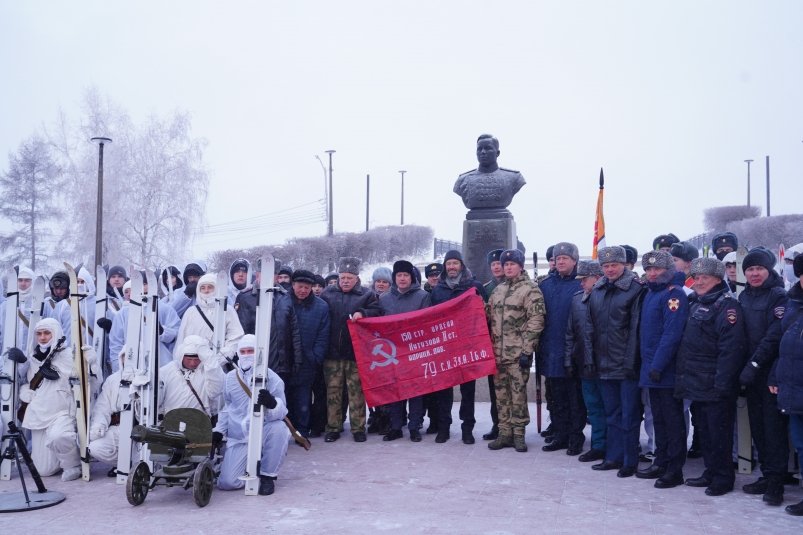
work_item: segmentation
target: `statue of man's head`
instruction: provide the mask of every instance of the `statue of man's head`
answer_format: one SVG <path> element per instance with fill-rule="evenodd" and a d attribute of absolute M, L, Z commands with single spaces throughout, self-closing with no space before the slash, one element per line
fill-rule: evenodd
<path fill-rule="evenodd" d="M 482 134 L 477 139 L 477 145 L 476 152 L 480 170 L 487 171 L 493 171 L 498 168 L 497 159 L 500 154 L 498 139 L 489 134 Z"/>

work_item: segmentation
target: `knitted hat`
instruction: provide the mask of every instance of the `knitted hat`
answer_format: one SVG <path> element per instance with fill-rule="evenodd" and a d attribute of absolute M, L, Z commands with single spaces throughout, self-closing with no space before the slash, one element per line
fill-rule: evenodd
<path fill-rule="evenodd" d="M 500 260 L 501 253 L 505 250 L 501 249 L 497 249 L 490 251 L 487 255 L 487 264 L 489 265 L 494 262 Z"/>
<path fill-rule="evenodd" d="M 463 264 L 464 264 L 463 258 L 461 252 L 456 250 L 451 250 L 446 253 L 446 254 L 444 258 L 444 266 L 447 261 L 455 259 L 460 261 L 462 265 Z"/>
<path fill-rule="evenodd" d="M 628 245 L 620 245 L 625 250 L 626 258 L 626 263 L 635 264 L 638 258 L 638 252 L 636 248 L 632 246 Z"/>
<path fill-rule="evenodd" d="M 690 273 L 692 277 L 702 274 L 708 275 L 723 279 L 725 275 L 725 266 L 723 262 L 715 258 L 705 257 L 693 259 L 692 261 Z"/>
<path fill-rule="evenodd" d="M 742 265 L 743 272 L 746 272 L 749 267 L 757 266 L 761 266 L 770 271 L 774 269 L 776 262 L 775 254 L 763 247 L 757 247 L 750 250 L 744 258 Z"/>
<path fill-rule="evenodd" d="M 293 270 L 289 265 L 285 265 L 280 267 L 278 271 L 276 273 L 278 274 L 291 276 L 292 278 Z"/>
<path fill-rule="evenodd" d="M 428 278 L 432 276 L 438 276 L 443 270 L 443 265 L 440 263 L 434 262 L 429 264 L 425 268 L 425 277 Z"/>
<path fill-rule="evenodd" d="M 627 255 L 625 249 L 620 246 L 611 246 L 609 247 L 605 247 L 598 250 L 598 260 L 601 266 L 602 264 L 615 262 L 624 264 L 627 260 Z"/>
<path fill-rule="evenodd" d="M 386 267 L 382 266 L 374 270 L 372 276 L 372 281 L 375 282 L 379 280 L 384 281 L 391 283 L 393 279 L 393 275 L 390 269 Z"/>
<path fill-rule="evenodd" d="M 571 243 L 567 242 L 561 242 L 553 245 L 553 254 L 555 258 L 562 255 L 568 256 L 572 258 L 575 262 L 579 260 L 579 252 L 577 246 Z"/>
<path fill-rule="evenodd" d="M 316 282 L 315 275 L 311 272 L 307 270 L 297 270 L 292 273 L 291 278 L 292 282 L 299 282 L 313 284 Z"/>
<path fill-rule="evenodd" d="M 414 272 L 415 268 L 413 264 L 406 260 L 398 260 L 393 264 L 393 268 L 392 275 L 393 282 L 395 282 L 397 272 L 398 273 L 406 273 L 410 274 L 411 278 L 415 280 L 415 274 Z"/>
<path fill-rule="evenodd" d="M 126 270 L 121 266 L 117 265 L 110 268 L 109 269 L 107 277 L 110 278 L 113 276 L 120 276 L 127 280 L 127 275 Z"/>
<path fill-rule="evenodd" d="M 554 253 L 553 255 L 555 245 L 548 247 L 546 251 L 546 257 L 548 261 L 554 259 Z"/>
<path fill-rule="evenodd" d="M 642 256 L 642 266 L 645 270 L 649 268 L 655 268 L 670 269 L 674 267 L 673 259 L 671 254 L 662 250 L 654 250 L 646 253 Z"/>
<path fill-rule="evenodd" d="M 359 276 L 359 269 L 361 261 L 360 259 L 352 257 L 342 257 L 339 261 L 338 273 L 350 273 Z"/>
<path fill-rule="evenodd" d="M 799 277 L 803 276 L 803 254 L 799 254 L 794 258 L 793 265 L 793 269 L 795 277 Z"/>
<path fill-rule="evenodd" d="M 581 279 L 590 276 L 596 276 L 600 277 L 604 275 L 603 274 L 599 262 L 593 260 L 589 261 L 582 260 L 578 263 L 576 279 Z"/>
<path fill-rule="evenodd" d="M 522 268 L 524 268 L 524 261 L 525 263 L 524 255 L 522 252 L 516 249 L 504 250 L 500 257 L 500 262 L 505 263 L 509 261 L 515 262 Z"/>
<path fill-rule="evenodd" d="M 699 257 L 699 253 L 696 247 L 688 242 L 676 242 L 670 246 L 670 252 L 671 256 L 679 258 L 687 262 L 691 262 L 695 258 Z"/>
<path fill-rule="evenodd" d="M 665 247 L 671 247 L 671 245 L 680 241 L 678 237 L 672 233 L 657 236 L 653 241 L 653 250 L 658 250 Z"/>

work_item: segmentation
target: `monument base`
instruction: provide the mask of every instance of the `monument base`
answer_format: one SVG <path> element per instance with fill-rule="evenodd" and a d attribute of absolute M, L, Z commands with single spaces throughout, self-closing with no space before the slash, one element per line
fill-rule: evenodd
<path fill-rule="evenodd" d="M 482 219 L 466 219 L 463 224 L 463 257 L 465 265 L 471 270 L 477 280 L 483 284 L 489 281 L 492 276 L 487 261 L 487 253 L 495 249 L 510 249 L 516 247 L 516 236 L 515 221 L 511 216 L 506 218 Z"/>

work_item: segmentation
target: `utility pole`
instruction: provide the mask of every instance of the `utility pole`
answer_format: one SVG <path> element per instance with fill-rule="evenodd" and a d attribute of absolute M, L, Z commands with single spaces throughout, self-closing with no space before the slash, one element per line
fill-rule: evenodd
<path fill-rule="evenodd" d="M 767 213 L 767 217 L 770 217 L 771 213 L 770 208 L 770 158 L 768 154 L 766 157 L 766 193 Z"/>
<path fill-rule="evenodd" d="M 98 144 L 99 148 L 98 180 L 97 187 L 96 233 L 95 254 L 95 266 L 103 265 L 102 258 L 102 228 L 103 216 L 103 162 L 104 144 L 112 144 L 112 139 L 105 137 L 92 137 L 91 141 Z"/>
<path fill-rule="evenodd" d="M 329 218 L 328 223 L 328 237 L 333 237 L 333 186 L 332 175 L 333 171 L 332 164 L 332 156 L 336 151 L 331 149 L 324 152 L 329 154 L 329 188 L 328 203 L 329 201 L 328 214 Z"/>
<path fill-rule="evenodd" d="M 747 206 L 750 207 L 751 205 L 751 183 L 750 166 L 753 161 L 752 159 L 748 159 L 743 161 L 747 164 Z"/>
<path fill-rule="evenodd" d="M 370 174 L 366 174 L 366 214 L 365 227 L 365 231 L 368 232 L 369 228 L 369 217 L 370 195 Z"/>
<path fill-rule="evenodd" d="M 401 176 L 401 210 L 400 225 L 403 226 L 404 224 L 404 176 L 407 170 L 400 170 L 399 172 Z"/>

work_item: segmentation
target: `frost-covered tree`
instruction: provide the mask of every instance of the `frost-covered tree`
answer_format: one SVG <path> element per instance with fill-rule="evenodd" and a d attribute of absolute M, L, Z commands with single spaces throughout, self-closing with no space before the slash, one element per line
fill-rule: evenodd
<path fill-rule="evenodd" d="M 152 115 L 140 124 L 135 124 L 125 110 L 91 88 L 84 96 L 83 111 L 80 122 L 74 123 L 62 115 L 50 134 L 59 151 L 70 184 L 69 203 L 73 225 L 66 227 L 62 242 L 72 255 L 88 261 L 94 248 L 98 158 L 97 147 L 88 141 L 93 136 L 111 137 L 113 142 L 104 149 L 103 263 L 155 267 L 182 259 L 194 228 L 202 222 L 208 187 L 208 175 L 202 158 L 207 141 L 192 136 L 190 114 L 176 111 L 163 117 Z"/>
<path fill-rule="evenodd" d="M 10 221 L 14 227 L 11 232 L 0 236 L 0 248 L 8 265 L 27 263 L 35 270 L 39 260 L 48 260 L 44 240 L 51 234 L 46 225 L 48 221 L 58 218 L 61 214 L 57 201 L 62 189 L 63 180 L 60 168 L 53 156 L 50 145 L 39 135 L 34 134 L 21 143 L 16 153 L 10 153 L 8 170 L 0 175 L 0 216 Z"/>

